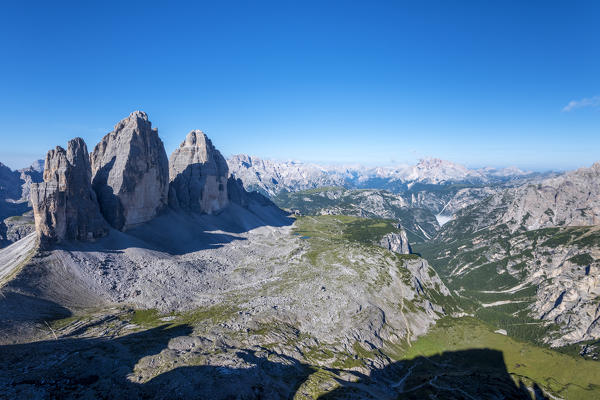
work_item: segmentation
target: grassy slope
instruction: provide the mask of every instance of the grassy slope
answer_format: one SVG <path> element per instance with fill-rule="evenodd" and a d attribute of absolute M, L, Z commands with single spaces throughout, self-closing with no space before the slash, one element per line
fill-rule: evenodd
<path fill-rule="evenodd" d="M 512 234 L 502 225 L 493 231 L 484 230 L 475 234 L 466 234 L 458 239 L 415 244 L 412 249 L 421 254 L 444 279 L 449 288 L 460 292 L 463 308 L 485 321 L 508 331 L 509 335 L 522 339 L 540 342 L 557 328 L 554 324 L 544 323 L 529 316 L 528 308 L 534 300 L 536 287 L 526 286 L 513 293 L 487 293 L 483 291 L 497 291 L 514 287 L 520 284 L 535 263 L 531 249 L 543 247 L 551 252 L 554 246 L 572 246 L 581 251 L 589 251 L 589 247 L 600 243 L 600 231 L 587 227 L 549 228 L 530 231 L 519 231 Z M 511 243 L 517 243 L 523 241 L 531 241 L 531 246 L 522 249 L 512 248 Z M 485 308 L 481 307 L 482 303 L 492 303 L 500 301 L 509 301 L 513 303 Z M 468 264 L 469 268 L 459 275 L 451 274 Z M 590 255 L 586 253 L 575 258 L 589 261 Z M 492 261 L 487 260 L 490 254 L 497 256 L 503 254 L 499 259 Z M 513 274 L 506 272 L 509 264 Z"/>
<path fill-rule="evenodd" d="M 409 359 L 420 356 L 432 356 L 443 352 L 472 349 L 481 349 L 486 348 L 502 352 L 507 370 L 516 382 L 520 380 L 529 385 L 533 382 L 554 394 L 565 399 L 585 399 L 600 398 L 600 363 L 577 358 L 528 343 L 515 340 L 507 336 L 495 333 L 491 327 L 473 318 L 444 318 L 426 335 L 418 339 L 406 353 L 404 358 Z"/>
<path fill-rule="evenodd" d="M 272 198 L 279 207 L 298 210 L 305 215 L 318 215 L 324 209 L 335 209 L 339 212 L 347 215 L 354 214 L 360 209 L 365 217 L 380 219 L 381 216 L 367 208 L 361 208 L 359 204 L 361 200 L 359 194 L 367 189 L 350 190 L 341 188 L 326 187 L 296 192 L 283 192 Z M 426 239 L 416 226 L 420 226 L 431 236 L 436 233 L 436 229 L 432 224 L 435 220 L 434 216 L 429 210 L 417 208 L 400 207 L 392 204 L 396 200 L 396 195 L 381 190 L 381 195 L 385 203 L 385 210 L 399 220 L 406 229 L 411 243 L 424 241 Z M 322 194 L 329 191 L 338 191 L 342 193 L 340 198 L 330 199 Z"/>

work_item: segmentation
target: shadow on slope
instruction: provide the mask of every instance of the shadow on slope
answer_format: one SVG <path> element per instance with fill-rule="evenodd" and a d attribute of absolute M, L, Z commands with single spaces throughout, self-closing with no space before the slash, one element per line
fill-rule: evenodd
<path fill-rule="evenodd" d="M 513 399 L 534 400 L 547 399 L 538 385 L 534 383 L 532 394 L 522 381 L 517 386 L 507 370 L 502 352 L 489 349 L 471 349 L 459 351 L 449 351 L 430 357 L 419 357 L 394 363 L 382 369 L 373 371 L 369 376 L 358 373 L 359 381 L 352 382 L 339 381 L 340 387 L 319 399 L 377 399 L 381 398 L 416 399 L 436 398 L 451 399 Z"/>
<path fill-rule="evenodd" d="M 177 356 L 191 349 L 179 350 L 177 344 L 169 346 L 171 339 L 192 334 L 192 327 L 185 325 L 169 328 L 163 326 L 113 339 L 108 337 L 94 338 L 63 339 L 15 345 L 0 346 L 0 392 L 13 399 L 30 398 L 117 398 L 138 399 L 142 398 L 169 399 L 189 398 L 196 399 L 212 398 L 216 399 L 237 398 L 251 399 L 270 398 L 291 398 L 314 369 L 293 359 L 272 354 L 267 357 L 259 357 L 254 351 L 240 350 L 230 356 L 237 361 L 235 366 L 220 366 L 206 365 L 172 368 L 177 365 Z M 134 382 L 141 364 L 146 374 L 152 375 L 161 370 L 174 368 L 142 383 Z M 147 356 L 155 356 L 151 361 L 139 364 L 140 360 Z M 273 357 L 279 358 L 279 362 L 271 361 Z M 168 346 L 168 351 L 159 355 Z"/>
<path fill-rule="evenodd" d="M 0 343 L 13 343 L 25 337 L 34 337 L 37 335 L 50 333 L 49 328 L 44 324 L 50 321 L 70 317 L 72 314 L 70 310 L 52 301 L 32 296 L 10 291 L 2 291 L 0 288 Z M 3 354 L 0 350 L 0 360 Z"/>
<path fill-rule="evenodd" d="M 246 240 L 238 235 L 263 226 L 280 227 L 292 225 L 295 221 L 275 206 L 267 206 L 253 205 L 248 208 L 241 207 L 235 204 L 231 204 L 222 211 L 213 215 L 190 212 L 169 210 L 150 221 L 123 232 L 112 230 L 108 236 L 93 243 L 74 242 L 64 243 L 57 247 L 65 250 L 90 251 L 102 251 L 106 252 L 119 251 L 134 247 L 163 252 L 173 255 L 180 255 L 202 250 L 217 248 L 236 240 Z"/>

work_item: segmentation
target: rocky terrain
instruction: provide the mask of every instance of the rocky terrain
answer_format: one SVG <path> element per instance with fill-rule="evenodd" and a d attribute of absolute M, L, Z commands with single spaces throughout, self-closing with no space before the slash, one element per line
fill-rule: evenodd
<path fill-rule="evenodd" d="M 246 192 L 238 179 L 228 178 L 226 162 L 202 132 L 193 130 L 167 162 L 162 142 L 144 112 L 135 112 L 115 126 L 89 154 L 83 139 L 72 139 L 64 150 L 61 146 L 47 152 L 43 181 L 30 186 L 36 232 L 1 250 L 0 342 L 6 344 L 1 352 L 11 352 L 8 345 L 50 339 L 69 344 L 87 354 L 105 346 L 105 337 L 124 337 L 167 322 L 179 329 L 152 334 L 143 342 L 162 341 L 161 337 L 177 331 L 178 350 L 165 353 L 157 370 L 156 361 L 141 359 L 130 365 L 135 374 L 113 384 L 119 373 L 106 371 L 93 379 L 81 372 L 76 376 L 55 374 L 45 370 L 55 361 L 45 360 L 38 365 L 45 378 L 37 382 L 26 363 L 21 371 L 14 370 L 14 360 L 2 364 L 1 392 L 13 397 L 63 397 L 113 393 L 126 396 L 134 383 L 152 380 L 175 364 L 193 366 L 202 364 L 238 369 L 273 352 L 273 366 L 231 388 L 232 393 L 265 389 L 271 398 L 291 389 L 276 379 L 303 381 L 302 371 L 316 366 L 343 369 L 304 391 L 307 395 L 337 386 L 336 379 L 355 379 L 342 370 L 350 368 L 366 372 L 383 367 L 451 310 L 440 305 L 450 293 L 425 259 L 405 253 L 406 237 L 396 225 L 387 221 L 341 216 L 306 217 L 293 220 L 262 195 Z M 294 375 L 271 376 L 295 359 Z M 216 380 L 203 395 L 227 398 L 229 392 L 215 392 Z M 379 247 L 383 237 L 392 238 L 389 250 Z M 175 388 L 183 393 L 192 389 L 182 385 Z M 102 360 L 115 356 L 103 354 Z M 16 382 L 19 376 L 30 378 Z"/>
<path fill-rule="evenodd" d="M 348 215 L 369 218 L 396 219 L 408 233 L 411 241 L 416 242 L 424 241 L 434 236 L 439 229 L 439 225 L 434 214 L 426 208 L 413 207 L 405 197 L 384 190 L 372 189 L 351 190 L 337 187 L 328 187 L 290 193 L 286 192 L 273 197 L 273 201 L 279 206 L 294 213 L 304 215 Z"/>
<path fill-rule="evenodd" d="M 30 197 L 30 188 L 33 183 L 42 182 L 43 164 L 43 160 L 38 160 L 31 166 L 20 170 L 14 171 L 0 163 L 0 249 L 34 231 L 33 216 L 31 212 Z"/>
<path fill-rule="evenodd" d="M 433 241 L 418 249 L 462 296 L 475 301 L 480 315 L 505 326 L 508 332 L 559 346 L 581 343 L 592 354 L 586 341 L 596 342 L 600 337 L 600 283 L 599 279 L 600 239 L 597 228 L 600 199 L 600 169 L 598 163 L 589 168 L 583 168 L 556 178 L 544 180 L 536 185 L 526 185 L 505 190 L 481 202 L 458 212 L 456 219 L 446 224 Z"/>
<path fill-rule="evenodd" d="M 242 180 L 247 190 L 254 190 L 269 196 L 274 196 L 284 191 L 292 192 L 329 186 L 352 188 L 370 188 L 385 189 L 397 193 L 407 191 L 415 184 L 442 186 L 457 183 L 472 186 L 507 183 L 519 180 L 537 178 L 540 174 L 522 171 L 516 168 L 495 169 L 491 168 L 470 169 L 462 165 L 439 159 L 423 159 L 415 165 L 404 165 L 388 167 L 366 167 L 358 165 L 342 166 L 329 166 L 292 161 L 282 162 L 262 159 L 245 155 L 234 155 L 227 160 L 232 175 Z"/>
<path fill-rule="evenodd" d="M 136 111 L 117 124 L 90 153 L 80 137 L 47 152 L 42 179 L 4 172 L 3 199 L 24 205 L 25 214 L 5 218 L 5 242 L 15 242 L 0 250 L 0 395 L 9 398 L 293 398 L 300 399 L 329 398 L 594 398 L 599 365 L 600 339 L 600 234 L 598 229 L 599 165 L 546 179 L 512 170 L 474 170 L 439 160 L 426 160 L 413 167 L 366 170 L 358 167 L 330 169 L 291 163 L 282 165 L 237 156 L 251 179 L 224 158 L 202 131 L 192 130 L 168 159 L 161 139 L 145 113 Z M 253 182 L 274 200 L 246 189 Z M 279 174 L 266 185 L 264 170 Z M 32 210 L 28 212 L 24 193 L 30 194 Z M 360 189 L 361 185 L 375 185 L 376 189 Z M 551 368 L 556 362 L 570 368 Z"/>

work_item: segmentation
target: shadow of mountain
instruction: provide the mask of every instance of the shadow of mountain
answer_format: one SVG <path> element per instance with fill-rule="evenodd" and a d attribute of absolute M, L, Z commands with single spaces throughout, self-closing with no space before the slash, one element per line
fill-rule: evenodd
<path fill-rule="evenodd" d="M 95 242 L 64 242 L 56 247 L 67 250 L 117 252 L 134 247 L 163 252 L 173 255 L 180 255 L 202 250 L 220 247 L 233 241 L 246 239 L 240 235 L 253 229 L 265 226 L 276 227 L 290 226 L 295 221 L 274 205 L 264 205 L 252 204 L 247 208 L 235 204 L 231 204 L 218 213 L 213 215 L 192 212 L 167 210 L 159 216 L 148 222 L 122 232 L 113 229 L 107 237 L 100 239 Z"/>
<path fill-rule="evenodd" d="M 517 386 L 508 372 L 501 352 L 489 349 L 469 349 L 460 351 L 446 352 L 429 357 L 420 356 L 410 360 L 405 360 L 391 364 L 385 368 L 373 371 L 370 375 L 356 374 L 360 378 L 355 382 L 339 381 L 339 388 L 319 398 L 322 399 L 416 399 L 511 399 L 536 400 L 547 399 L 540 388 L 535 383 L 532 394 L 521 381 Z"/>
<path fill-rule="evenodd" d="M 263 357 L 250 350 L 239 350 L 224 362 L 227 366 L 204 365 L 177 367 L 177 356 L 193 349 L 178 350 L 178 345 L 168 346 L 171 339 L 192 334 L 192 327 L 186 325 L 168 328 L 164 326 L 115 338 L 71 338 L 22 344 L 0 346 L 0 399 L 4 396 L 11 399 L 46 398 L 69 399 L 73 398 L 132 399 L 231 399 L 235 398 L 252 399 L 279 399 L 292 398 L 299 387 L 314 370 L 308 366 L 291 358 L 271 353 Z M 137 383 L 136 365 L 145 370 L 145 376 L 157 375 L 148 381 Z M 141 367 L 137 364 L 146 356 L 155 356 Z M 171 368 L 166 373 L 159 372 Z M 166 354 L 161 352 L 168 348 Z"/>
<path fill-rule="evenodd" d="M 96 194 L 100 210 L 106 221 L 112 226 L 119 229 L 124 225 L 125 221 L 122 204 L 118 197 L 114 193 L 113 188 L 107 184 L 110 173 L 116 161 L 116 155 L 111 160 L 111 161 L 102 166 L 95 174 L 92 181 L 92 188 Z"/>
<path fill-rule="evenodd" d="M 72 314 L 70 310 L 54 302 L 40 298 L 12 291 L 0 290 L 0 343 L 8 343 L 17 341 L 21 337 L 34 336 L 39 333 L 40 325 L 47 321 L 70 317 Z M 44 333 L 49 333 L 49 329 L 45 326 L 42 328 Z M 0 351 L 0 359 L 3 355 Z"/>

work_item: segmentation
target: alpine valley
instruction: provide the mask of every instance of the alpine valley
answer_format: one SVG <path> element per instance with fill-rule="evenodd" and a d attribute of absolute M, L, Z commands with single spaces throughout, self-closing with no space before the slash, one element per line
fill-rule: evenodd
<path fill-rule="evenodd" d="M 267 160 L 240 154 L 226 159 L 200 129 L 181 133 L 181 143 L 168 158 L 162 141 L 146 113 L 137 110 L 116 124 L 92 149 L 79 137 L 48 151 L 44 160 L 17 172 L 0 165 L 0 399 L 182 399 L 600 399 L 600 163 L 564 173 L 527 172 L 514 168 L 472 168 L 431 158 L 415 164 L 388 167 L 332 166 Z"/>

